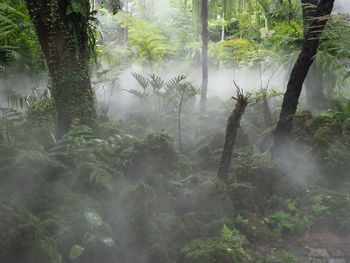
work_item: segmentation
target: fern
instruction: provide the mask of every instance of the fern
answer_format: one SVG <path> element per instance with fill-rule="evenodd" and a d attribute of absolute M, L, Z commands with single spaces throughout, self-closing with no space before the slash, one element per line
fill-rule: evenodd
<path fill-rule="evenodd" d="M 105 188 L 111 191 L 112 191 L 112 183 L 113 179 L 109 172 L 102 168 L 103 167 L 90 166 L 91 171 L 89 177 L 91 182 L 97 185 Z"/>
<path fill-rule="evenodd" d="M 167 38 L 160 28 L 160 27 L 149 22 L 135 17 L 129 14 L 118 13 L 117 16 L 118 21 L 123 28 L 128 28 L 128 36 L 129 38 L 128 45 L 130 49 L 141 63 L 148 65 L 152 67 L 155 65 L 159 64 L 163 61 L 165 57 L 172 55 L 173 53 L 171 46 L 167 44 Z"/>

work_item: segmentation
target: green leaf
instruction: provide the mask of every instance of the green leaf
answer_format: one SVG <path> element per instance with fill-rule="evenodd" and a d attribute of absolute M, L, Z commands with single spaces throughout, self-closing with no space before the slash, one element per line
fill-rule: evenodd
<path fill-rule="evenodd" d="M 112 238 L 108 237 L 104 237 L 100 239 L 101 243 L 102 243 L 110 247 L 114 247 L 116 246 L 115 242 Z"/>
<path fill-rule="evenodd" d="M 101 216 L 94 210 L 89 208 L 85 210 L 84 214 L 87 221 L 92 225 L 96 227 L 101 226 L 103 222 Z"/>
<path fill-rule="evenodd" d="M 77 258 L 82 254 L 85 249 L 85 248 L 82 247 L 78 245 L 74 245 L 70 250 L 69 254 L 69 258 L 72 260 L 76 259 Z"/>

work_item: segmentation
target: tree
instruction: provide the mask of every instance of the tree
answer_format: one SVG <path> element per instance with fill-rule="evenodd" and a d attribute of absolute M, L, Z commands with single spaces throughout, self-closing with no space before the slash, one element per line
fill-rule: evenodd
<path fill-rule="evenodd" d="M 93 125 L 96 116 L 95 105 L 95 97 L 91 85 L 89 71 L 89 64 L 91 52 L 94 45 L 94 33 L 90 23 L 93 19 L 90 9 L 90 4 L 88 0 L 26 0 L 26 4 L 28 8 L 31 18 L 35 26 L 41 48 L 45 56 L 51 81 L 51 93 L 57 113 L 57 130 L 59 137 L 67 132 L 72 124 L 73 120 L 78 120 L 79 124 Z"/>
<path fill-rule="evenodd" d="M 324 95 L 324 88 L 323 73 L 322 68 L 315 63 L 313 63 L 307 76 L 305 80 L 305 93 L 308 103 L 312 106 L 317 108 L 321 108 L 325 106 L 326 102 Z M 301 0 L 302 6 L 303 19 L 304 27 L 304 35 L 307 35 L 309 29 L 310 23 L 315 15 L 317 4 L 318 6 L 318 0 Z"/>
<path fill-rule="evenodd" d="M 334 5 L 334 0 L 321 0 L 317 7 L 314 20 L 313 18 L 310 28 L 305 38 L 302 49 L 292 71 L 283 100 L 279 121 L 274 133 L 274 143 L 272 149 L 272 154 L 273 158 L 281 158 L 283 155 L 283 147 L 288 145 L 289 137 L 292 130 L 292 123 L 294 115 L 296 111 L 303 84 L 310 68 L 313 62 L 319 46 L 320 40 L 319 38 L 323 31 L 331 13 Z"/>
<path fill-rule="evenodd" d="M 201 113 L 205 113 L 206 109 L 207 91 L 208 87 L 208 43 L 209 39 L 208 28 L 208 0 L 202 0 L 201 5 L 201 11 L 202 33 L 201 32 L 202 39 L 202 77 L 201 92 L 200 107 L 200 111 Z"/>
<path fill-rule="evenodd" d="M 235 84 L 237 91 L 237 96 L 232 98 L 237 101 L 237 102 L 233 111 L 229 117 L 227 122 L 224 146 L 222 154 L 219 165 L 218 176 L 222 180 L 226 181 L 232 157 L 232 155 L 236 138 L 238 129 L 239 127 L 241 118 L 244 113 L 245 109 L 249 102 L 249 95 L 244 95 L 242 90 Z"/>

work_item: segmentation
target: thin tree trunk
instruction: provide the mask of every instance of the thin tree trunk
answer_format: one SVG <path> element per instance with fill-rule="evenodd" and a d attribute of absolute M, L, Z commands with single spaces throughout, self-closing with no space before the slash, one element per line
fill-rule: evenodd
<path fill-rule="evenodd" d="M 289 144 L 289 137 L 292 130 L 292 123 L 294 115 L 296 111 L 303 84 L 309 69 L 313 62 L 315 56 L 317 52 L 320 40 L 318 40 L 328 20 L 327 16 L 331 14 L 335 0 L 321 0 L 317 8 L 315 18 L 312 22 L 310 29 L 306 37 L 300 54 L 294 66 L 288 83 L 286 92 L 283 101 L 279 121 L 274 133 L 274 143 L 272 149 L 272 158 L 281 158 L 283 154 L 283 147 Z"/>
<path fill-rule="evenodd" d="M 262 106 L 263 110 L 263 114 L 266 127 L 271 127 L 273 123 L 272 120 L 271 112 L 269 106 L 268 101 L 267 94 L 263 96 Z"/>
<path fill-rule="evenodd" d="M 179 149 L 182 154 L 183 152 L 182 144 L 181 129 L 181 115 L 183 103 L 183 94 L 181 94 L 179 106 L 178 111 L 178 137 Z"/>
<path fill-rule="evenodd" d="M 208 0 L 202 0 L 201 9 L 202 32 L 202 79 L 201 90 L 200 107 L 200 111 L 201 113 L 205 113 L 206 109 L 207 91 L 208 87 L 208 43 L 209 39 L 208 32 Z"/>
<path fill-rule="evenodd" d="M 238 129 L 239 127 L 241 118 L 243 114 L 248 103 L 248 96 L 245 96 L 241 90 L 237 86 L 237 98 L 232 98 L 237 101 L 235 108 L 231 114 L 228 119 L 226 128 L 225 141 L 223 150 L 219 166 L 218 177 L 224 181 L 226 181 L 228 177 L 229 170 L 233 151 Z"/>
<path fill-rule="evenodd" d="M 26 0 L 27 7 L 36 29 L 39 41 L 47 62 L 50 77 L 52 82 L 51 89 L 52 96 L 57 113 L 58 135 L 61 136 L 69 130 L 73 120 L 77 120 L 79 124 L 93 125 L 96 116 L 95 107 L 95 97 L 91 85 L 89 71 L 89 62 L 90 54 L 88 44 L 88 12 L 90 12 L 90 5 L 88 0 L 83 0 L 85 12 L 79 13 L 75 12 L 71 9 L 69 14 L 70 0 Z"/>

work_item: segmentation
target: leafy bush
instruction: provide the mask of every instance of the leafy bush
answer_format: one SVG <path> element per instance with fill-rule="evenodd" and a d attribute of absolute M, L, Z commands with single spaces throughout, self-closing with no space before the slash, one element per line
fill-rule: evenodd
<path fill-rule="evenodd" d="M 275 32 L 271 38 L 270 37 L 270 41 L 272 41 L 274 47 L 277 47 L 278 49 L 282 49 L 289 52 L 294 51 L 299 48 L 302 42 L 304 33 L 302 27 L 294 21 L 286 22 L 284 21 L 275 26 L 273 29 Z"/>

